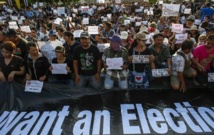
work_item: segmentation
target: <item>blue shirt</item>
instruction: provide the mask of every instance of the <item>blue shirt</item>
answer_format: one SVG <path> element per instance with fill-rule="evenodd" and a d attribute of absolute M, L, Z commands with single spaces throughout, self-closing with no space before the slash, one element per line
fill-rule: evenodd
<path fill-rule="evenodd" d="M 201 18 L 201 22 L 203 22 L 205 16 L 210 16 L 211 17 L 213 13 L 214 15 L 214 9 L 210 8 L 201 8 L 201 10 L 203 14 Z"/>

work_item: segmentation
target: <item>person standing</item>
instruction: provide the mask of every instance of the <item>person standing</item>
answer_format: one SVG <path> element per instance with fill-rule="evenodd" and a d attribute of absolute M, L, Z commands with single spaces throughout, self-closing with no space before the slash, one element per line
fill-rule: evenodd
<path fill-rule="evenodd" d="M 84 31 L 80 35 L 80 41 L 81 45 L 76 47 L 74 51 L 73 62 L 73 67 L 75 78 L 75 85 L 78 87 L 85 87 L 87 83 L 93 88 L 98 89 L 101 87 L 100 75 L 101 67 L 101 55 L 98 48 L 90 43 L 90 37 L 89 33 Z"/>

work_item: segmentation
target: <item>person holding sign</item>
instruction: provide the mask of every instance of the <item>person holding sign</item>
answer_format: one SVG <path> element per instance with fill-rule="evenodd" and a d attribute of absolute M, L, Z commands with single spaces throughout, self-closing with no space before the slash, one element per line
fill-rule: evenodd
<path fill-rule="evenodd" d="M 88 32 L 84 31 L 80 34 L 80 40 L 81 46 L 77 46 L 74 51 L 73 60 L 73 66 L 75 77 L 75 85 L 78 87 L 85 87 L 87 82 L 92 88 L 96 89 L 99 89 L 101 86 L 100 74 L 101 70 L 101 55 L 98 48 L 95 46 L 90 44 L 90 36 Z"/>
<path fill-rule="evenodd" d="M 47 82 L 48 81 L 48 77 L 50 72 L 49 71 L 50 63 L 49 63 L 47 58 L 39 52 L 39 49 L 37 44 L 33 42 L 31 42 L 27 43 L 27 45 L 29 54 L 28 55 L 25 59 L 26 64 L 25 65 L 26 74 L 25 77 L 26 80 L 36 80 L 43 81 Z"/>
<path fill-rule="evenodd" d="M 102 58 L 103 63 L 104 67 L 105 68 L 107 69 L 106 72 L 104 83 L 104 88 L 107 89 L 111 89 L 114 87 L 114 83 L 115 81 L 118 82 L 119 88 L 122 89 L 126 89 L 128 88 L 127 77 L 128 59 L 128 53 L 127 49 L 121 46 L 121 39 L 118 35 L 114 35 L 110 40 L 110 47 L 106 48 L 104 51 Z"/>
<path fill-rule="evenodd" d="M 0 81 L 15 81 L 21 83 L 23 83 L 23 76 L 25 71 L 24 66 L 24 62 L 21 57 L 15 56 L 14 53 L 16 49 L 16 45 L 12 42 L 11 41 L 7 41 L 3 43 L 1 47 L 1 52 L 3 56 L 4 57 L 0 57 Z"/>
<path fill-rule="evenodd" d="M 102 34 L 102 35 L 107 38 L 112 37 L 115 33 L 115 32 L 112 28 L 112 24 L 109 22 L 103 22 L 104 31 L 103 29 Z"/>
<path fill-rule="evenodd" d="M 56 59 L 55 57 L 52 61 L 52 64 L 56 64 L 54 66 L 56 67 L 51 66 L 50 68 L 51 72 L 55 67 L 62 71 L 63 70 L 65 71 L 65 74 L 59 73 L 54 73 L 52 72 L 56 78 L 56 80 L 52 82 L 56 83 L 65 84 L 71 86 L 69 87 L 73 87 L 74 85 L 73 81 L 71 77 L 72 77 L 71 75 L 72 71 L 73 67 L 72 69 L 73 63 L 72 65 L 72 60 L 66 57 L 66 55 L 65 48 L 62 46 L 57 46 L 55 49 Z M 65 69 L 60 68 L 59 66 L 64 66 L 61 64 L 63 64 L 67 67 L 62 67 Z M 58 68 L 57 66 L 58 65 Z"/>
<path fill-rule="evenodd" d="M 128 80 L 129 88 L 134 89 L 138 88 L 139 87 L 143 89 L 144 88 L 148 88 L 149 84 L 148 73 L 148 69 L 150 65 L 151 69 L 154 69 L 155 67 L 152 55 L 151 51 L 146 47 L 146 34 L 142 33 L 137 33 L 134 38 L 134 42 L 133 42 L 131 47 L 129 51 L 129 75 Z"/>

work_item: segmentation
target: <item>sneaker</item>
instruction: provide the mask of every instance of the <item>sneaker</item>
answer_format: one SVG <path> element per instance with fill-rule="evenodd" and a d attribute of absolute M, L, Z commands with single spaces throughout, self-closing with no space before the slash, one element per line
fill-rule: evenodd
<path fill-rule="evenodd" d="M 195 78 L 193 79 L 194 85 L 199 86 L 200 84 Z"/>

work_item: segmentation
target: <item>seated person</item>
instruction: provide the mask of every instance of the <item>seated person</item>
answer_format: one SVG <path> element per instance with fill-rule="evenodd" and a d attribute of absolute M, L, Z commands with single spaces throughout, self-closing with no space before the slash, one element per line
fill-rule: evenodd
<path fill-rule="evenodd" d="M 5 41 L 1 46 L 1 52 L 3 57 L 0 57 L 0 66 L 1 64 L 0 73 L 0 81 L 15 81 L 21 83 L 23 83 L 24 78 L 23 76 L 25 72 L 24 63 L 23 59 L 20 57 L 13 54 L 14 53 L 16 49 L 16 45 L 13 42 L 9 41 Z"/>
<path fill-rule="evenodd" d="M 25 79 L 28 80 L 32 80 L 47 81 L 48 79 L 50 63 L 49 63 L 47 58 L 43 55 L 39 51 L 37 44 L 33 42 L 29 42 L 28 44 L 27 42 L 28 51 L 29 53 L 25 61 L 26 61 L 25 70 L 26 70 L 26 74 Z"/>
<path fill-rule="evenodd" d="M 66 57 L 65 54 L 66 56 L 65 52 L 65 48 L 62 46 L 57 46 L 55 50 L 56 56 L 57 57 L 52 60 L 52 64 L 65 64 L 67 65 L 66 69 L 68 73 L 66 74 L 54 74 L 54 75 L 56 78 L 57 79 L 53 82 L 55 83 L 59 83 L 69 85 L 71 87 L 75 86 L 74 85 L 73 80 L 71 80 L 72 78 L 71 79 L 72 67 L 72 60 Z M 51 65 L 50 70 L 54 69 L 53 68 Z"/>
<path fill-rule="evenodd" d="M 206 86 L 208 82 L 208 78 L 207 73 L 210 72 L 211 72 L 211 64 L 214 60 L 214 34 L 212 34 L 207 36 L 206 41 L 204 45 L 197 46 L 194 51 L 193 54 L 194 57 L 199 64 L 200 62 L 200 65 L 204 68 L 196 68 L 198 73 L 198 74 L 196 78 L 196 84 L 200 83 L 201 84 L 205 86 Z"/>
<path fill-rule="evenodd" d="M 108 68 L 106 59 L 109 58 L 122 58 L 123 62 L 121 69 L 107 69 L 106 72 L 104 83 L 104 88 L 107 89 L 112 89 L 114 85 L 114 82 L 117 81 L 120 89 L 126 89 L 128 88 L 127 77 L 128 59 L 128 52 L 126 48 L 121 46 L 121 39 L 119 36 L 115 35 L 110 39 L 110 47 L 106 48 L 104 51 L 102 58 L 103 63 L 105 68 Z"/>
<path fill-rule="evenodd" d="M 172 74 L 170 78 L 170 82 L 173 89 L 174 90 L 179 90 L 185 92 L 186 90 L 186 84 L 184 78 L 185 77 L 192 78 L 196 77 L 197 73 L 192 67 L 191 69 L 191 62 L 199 68 L 201 68 L 200 64 L 198 64 L 196 60 L 193 57 L 192 53 L 191 53 L 193 49 L 193 42 L 189 40 L 185 40 L 185 42 L 184 40 L 181 46 L 181 49 L 176 52 L 173 56 L 172 61 Z"/>

